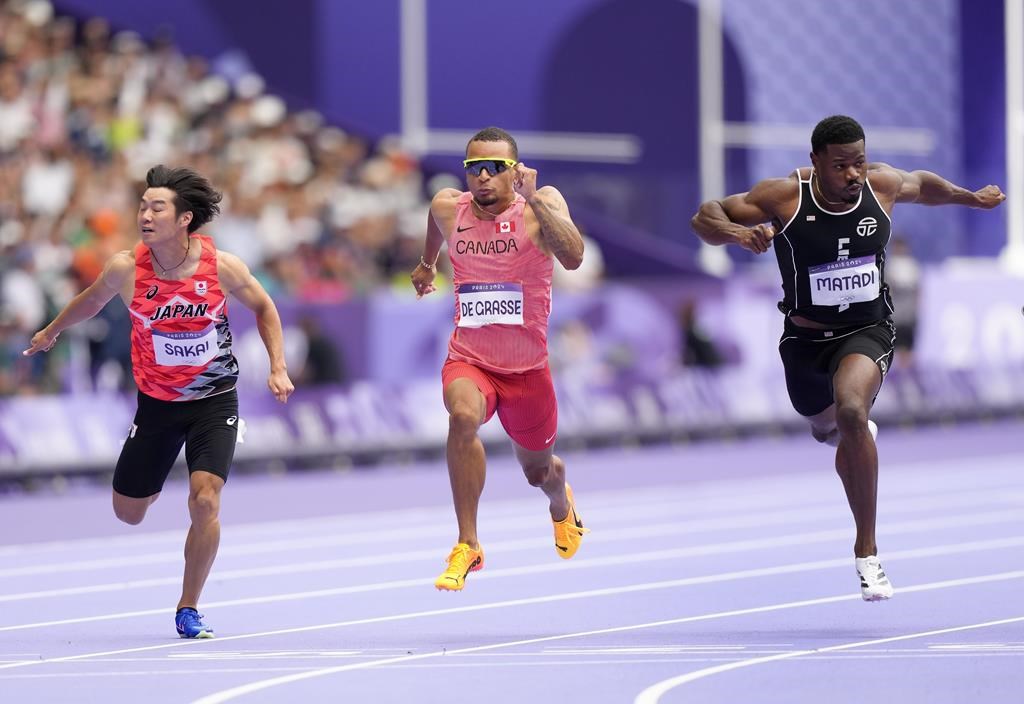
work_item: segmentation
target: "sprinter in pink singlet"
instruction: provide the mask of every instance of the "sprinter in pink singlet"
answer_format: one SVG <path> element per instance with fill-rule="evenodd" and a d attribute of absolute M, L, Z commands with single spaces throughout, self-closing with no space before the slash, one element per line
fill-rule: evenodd
<path fill-rule="evenodd" d="M 433 197 L 423 258 L 411 275 L 418 297 L 433 291 L 436 262 L 442 244 L 446 241 L 454 273 L 455 299 L 454 329 L 442 373 L 444 400 L 449 416 L 447 458 L 460 536 L 434 586 L 443 591 L 462 590 L 468 573 L 483 568 L 484 554 L 477 537 L 477 512 L 485 478 L 485 453 L 477 430 L 496 413 L 513 443 L 515 453 L 530 484 L 540 488 L 549 499 L 557 554 L 566 560 L 575 554 L 586 531 L 577 514 L 562 460 L 552 453 L 557 432 L 557 406 L 548 365 L 547 334 L 554 257 L 567 269 L 577 269 L 583 258 L 583 242 L 561 194 L 553 187 L 536 188 L 537 172 L 519 162 L 516 142 L 506 131 L 491 127 L 478 132 L 468 143 L 465 163 L 469 192 L 445 189 Z"/>

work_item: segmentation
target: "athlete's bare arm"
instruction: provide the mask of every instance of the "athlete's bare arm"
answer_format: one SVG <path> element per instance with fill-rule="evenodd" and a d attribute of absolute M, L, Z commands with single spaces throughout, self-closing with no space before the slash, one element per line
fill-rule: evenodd
<path fill-rule="evenodd" d="M 268 387 L 277 400 L 286 402 L 294 387 L 288 375 L 284 356 L 283 331 L 279 314 L 272 299 L 241 259 L 234 255 L 223 251 L 217 251 L 218 277 L 222 289 L 236 298 L 244 305 L 254 312 L 259 333 L 264 344 L 270 361 L 270 373 L 268 379 Z"/>
<path fill-rule="evenodd" d="M 962 205 L 975 208 L 988 209 L 996 207 L 1004 201 L 1006 196 L 997 185 L 988 185 L 976 191 L 971 191 L 956 185 L 930 171 L 919 170 L 909 172 L 898 169 L 884 163 L 877 162 L 869 165 L 868 175 L 874 192 L 889 202 L 912 203 L 927 205 Z"/>
<path fill-rule="evenodd" d="M 520 162 L 516 164 L 513 184 L 515 191 L 524 197 L 539 225 L 539 243 L 544 251 L 551 253 L 567 270 L 577 269 L 582 262 L 584 251 L 584 243 L 581 235 L 571 218 L 565 199 L 555 187 L 549 185 L 538 189 L 536 184 L 537 180 L 537 171 Z"/>
<path fill-rule="evenodd" d="M 543 250 L 549 252 L 568 270 L 576 270 L 582 263 L 584 252 L 584 242 L 578 229 L 571 219 L 566 201 L 559 191 L 551 186 L 543 186 L 527 202 L 539 226 L 539 241 Z"/>
<path fill-rule="evenodd" d="M 78 323 L 96 316 L 112 298 L 120 293 L 124 295 L 126 289 L 130 290 L 134 283 L 135 261 L 133 254 L 127 250 L 116 253 L 108 260 L 101 275 L 88 287 L 70 301 L 52 322 L 33 336 L 28 349 L 22 353 L 27 356 L 43 351 L 48 351 L 52 348 L 61 332 Z"/>
<path fill-rule="evenodd" d="M 794 177 L 782 179 L 770 179 L 759 182 L 749 192 L 732 195 L 720 200 L 713 200 L 703 203 L 691 221 L 691 227 L 701 240 L 712 245 L 737 245 L 759 254 L 767 251 L 776 232 L 772 222 L 784 222 L 791 217 L 799 197 L 799 184 Z"/>
<path fill-rule="evenodd" d="M 411 279 L 418 298 L 435 290 L 433 283 L 436 273 L 436 262 L 442 245 L 447 239 L 454 224 L 456 204 L 461 192 L 455 189 L 448 188 L 438 191 L 433 198 L 427 220 L 427 232 L 422 260 L 412 272 Z"/>

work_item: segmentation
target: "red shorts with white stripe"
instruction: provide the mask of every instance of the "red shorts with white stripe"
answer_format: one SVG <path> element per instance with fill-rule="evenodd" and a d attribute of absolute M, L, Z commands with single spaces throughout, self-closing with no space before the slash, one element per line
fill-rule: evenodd
<path fill-rule="evenodd" d="M 485 423 L 496 413 L 503 427 L 511 439 L 520 446 L 531 451 L 540 451 L 553 446 L 557 432 L 557 404 L 549 367 L 545 367 L 522 373 L 505 374 L 482 369 L 469 363 L 447 359 L 442 369 L 442 378 L 444 389 L 457 378 L 467 378 L 473 381 L 484 396 L 486 403 Z"/>

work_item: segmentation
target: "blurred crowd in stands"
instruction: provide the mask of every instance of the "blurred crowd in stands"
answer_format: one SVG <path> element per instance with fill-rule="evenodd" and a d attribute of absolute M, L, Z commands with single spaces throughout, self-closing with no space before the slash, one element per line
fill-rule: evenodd
<path fill-rule="evenodd" d="M 57 17 L 47 0 L 0 0 L 0 257 L 0 394 L 55 390 L 59 385 L 45 356 L 24 361 L 19 355 L 30 335 L 99 274 L 109 255 L 137 243 L 135 213 L 144 175 L 153 164 L 188 165 L 207 175 L 225 195 L 221 216 L 203 231 L 216 237 L 217 245 L 242 257 L 273 296 L 312 302 L 336 303 L 393 282 L 404 287 L 422 248 L 428 193 L 418 164 L 390 140 L 375 144 L 326 124 L 316 112 L 291 112 L 280 98 L 265 92 L 263 81 L 237 61 L 212 62 L 180 54 L 168 37 L 146 42 L 131 32 L 113 32 L 105 20 Z M 98 366 L 108 359 L 127 359 L 127 318 L 118 306 L 109 306 L 99 320 L 85 328 L 90 339 L 88 366 Z"/>
<path fill-rule="evenodd" d="M 51 354 L 23 358 L 29 338 L 71 299 L 99 276 L 108 257 L 137 243 L 136 210 L 146 171 L 155 164 L 187 165 L 203 173 L 225 194 L 221 215 L 203 230 L 222 248 L 242 257 L 275 300 L 331 305 L 390 288 L 412 296 L 408 276 L 421 254 L 429 197 L 441 187 L 462 187 L 462 182 L 446 172 L 429 177 L 394 137 L 373 141 L 330 125 L 315 111 L 294 111 L 272 93 L 243 57 L 226 55 L 210 60 L 182 55 L 167 34 L 148 41 L 131 32 L 114 31 L 105 19 L 77 20 L 56 15 L 49 0 L 0 0 L 0 397 L 82 389 L 131 389 L 128 312 L 115 300 L 95 319 L 68 331 Z M 578 324 L 552 330 L 552 366 L 596 378 L 633 363 L 617 342 L 599 350 L 589 326 Z M 292 375 L 301 386 L 349 381 L 336 343 L 317 331 L 308 317 L 296 328 L 307 362 Z M 698 304 L 691 300 L 679 312 L 679 365 L 712 368 L 734 361 L 727 346 L 708 337 L 699 324 Z M 583 288 L 603 278 L 604 262 L 597 244 L 587 237 L 584 267 L 568 274 L 556 266 L 555 286 Z M 908 250 L 894 250 L 893 284 L 914 290 L 919 274 Z"/>

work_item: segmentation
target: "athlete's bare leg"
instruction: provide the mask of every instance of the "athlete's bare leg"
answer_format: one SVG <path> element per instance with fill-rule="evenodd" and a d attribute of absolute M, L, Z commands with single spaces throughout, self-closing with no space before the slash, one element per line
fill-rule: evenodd
<path fill-rule="evenodd" d="M 553 446 L 541 451 L 530 451 L 513 442 L 516 456 L 521 465 L 529 483 L 533 486 L 540 488 L 549 499 L 551 518 L 558 523 L 567 517 L 569 510 L 569 505 L 565 487 L 565 466 L 563 461 L 553 453 Z"/>
<path fill-rule="evenodd" d="M 467 378 L 456 378 L 444 390 L 444 401 L 449 413 L 449 431 L 446 449 L 449 474 L 459 531 L 458 542 L 467 544 L 477 551 L 480 547 L 477 534 L 477 517 L 479 501 L 485 483 L 486 459 L 484 447 L 478 435 L 478 431 L 486 412 L 486 399 L 474 382 Z"/>
<path fill-rule="evenodd" d="M 811 428 L 811 435 L 820 443 L 825 443 L 834 444 L 838 442 L 839 431 L 836 420 L 836 407 L 833 403 L 824 411 L 808 418 Z"/>
<path fill-rule="evenodd" d="M 148 497 L 140 498 L 129 497 L 114 491 L 112 495 L 113 510 L 118 519 L 130 525 L 138 525 L 144 518 L 149 506 L 159 498 L 160 492 Z"/>
<path fill-rule="evenodd" d="M 210 571 L 218 550 L 220 538 L 219 507 L 221 491 L 224 485 L 224 479 L 214 474 L 201 470 L 192 472 L 190 476 L 190 490 L 188 505 L 191 521 L 184 548 L 185 564 L 182 592 L 177 608 L 189 607 L 196 608 L 202 590 Z"/>
<path fill-rule="evenodd" d="M 835 405 L 810 419 L 814 436 L 823 439 L 835 431 L 840 437 L 836 455 L 836 469 L 843 483 L 856 525 L 857 534 L 854 548 L 855 556 L 863 558 L 877 553 L 875 529 L 877 505 L 878 456 L 875 442 L 868 428 L 868 412 L 882 382 L 880 370 L 869 357 L 861 354 L 852 354 L 842 359 L 833 380 Z"/>

